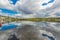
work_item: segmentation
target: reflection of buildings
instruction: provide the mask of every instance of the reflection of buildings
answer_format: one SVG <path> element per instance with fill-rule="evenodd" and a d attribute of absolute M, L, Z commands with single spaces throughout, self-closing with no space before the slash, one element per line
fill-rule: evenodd
<path fill-rule="evenodd" d="M 10 19 L 8 17 L 4 16 L 0 16 L 0 22 L 2 23 L 6 23 L 10 22 Z"/>
<path fill-rule="evenodd" d="M 4 23 L 5 21 L 5 17 L 1 16 L 0 17 L 0 22 Z"/>
<path fill-rule="evenodd" d="M 1 16 L 0 14 L 0 22 L 3 23 L 8 23 L 13 21 L 11 20 L 15 20 L 17 19 L 6 16 Z"/>

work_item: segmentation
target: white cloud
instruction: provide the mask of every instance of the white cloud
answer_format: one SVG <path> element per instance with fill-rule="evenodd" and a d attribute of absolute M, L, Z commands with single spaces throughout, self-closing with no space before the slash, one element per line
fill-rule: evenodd
<path fill-rule="evenodd" d="M 16 5 L 14 5 L 10 4 L 8 0 L 1 0 L 0 3 L 0 8 L 6 8 L 14 11 L 14 10 L 19 12 L 23 11 L 21 12 L 25 12 L 23 13 L 16 14 L 16 16 L 20 16 L 22 18 L 28 18 L 32 17 L 30 18 L 35 17 L 46 17 L 45 14 L 46 15 L 50 15 L 48 16 L 47 17 L 57 17 L 55 14 L 55 12 L 57 12 L 58 11 L 60 7 L 59 6 L 60 1 L 59 0 L 55 2 L 56 3 L 52 6 L 48 8 L 41 10 L 42 8 L 40 10 L 41 4 L 40 6 L 40 2 L 43 3 L 40 1 L 43 1 L 43 0 L 21 0 L 16 3 Z M 48 6 L 52 5 L 53 4 L 48 4 Z M 32 14 L 27 14 L 27 13 L 31 13 Z M 46 1 L 47 0 L 44 1 L 45 3 Z M 47 1 L 48 3 L 48 0 Z M 21 16 L 21 14 L 22 14 L 22 15 Z"/>
<path fill-rule="evenodd" d="M 14 8 L 13 5 L 10 4 L 8 0 L 0 0 L 0 8 L 2 8 L 13 9 Z"/>
<path fill-rule="evenodd" d="M 22 3 L 21 4 L 22 0 L 19 0 L 16 4 L 16 5 L 10 4 L 11 1 L 7 0 L 0 0 L 0 8 L 4 8 L 8 9 L 13 10 L 15 9 L 16 11 L 16 8 L 17 4 L 19 5 L 23 4 Z M 20 3 L 19 4 L 19 2 L 20 2 Z"/>

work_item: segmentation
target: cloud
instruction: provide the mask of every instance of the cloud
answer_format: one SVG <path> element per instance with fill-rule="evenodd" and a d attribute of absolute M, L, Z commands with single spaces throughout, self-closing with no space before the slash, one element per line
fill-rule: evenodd
<path fill-rule="evenodd" d="M 58 16 L 56 12 L 58 12 L 60 7 L 59 2 L 60 4 L 60 1 L 59 0 L 57 1 L 55 0 L 55 4 L 52 6 L 45 9 L 40 9 L 40 5 L 41 7 L 40 3 L 39 5 L 40 1 L 43 1 L 41 0 L 29 0 L 31 1 L 27 0 L 22 0 L 16 1 L 18 2 L 14 5 L 9 3 L 11 1 L 5 0 L 1 0 L 0 3 L 0 8 L 3 8 L 14 11 L 18 12 L 20 12 L 15 15 L 19 17 L 22 18 L 28 18 L 32 17 L 30 18 L 35 17 L 33 18 L 37 17 L 38 18 L 43 17 L 60 17 L 60 16 L 59 16 L 60 14 L 59 14 Z M 44 2 L 46 2 L 45 0 Z M 51 5 L 50 3 L 49 5 Z M 48 0 L 47 1 L 48 3 Z M 43 7 L 44 7 L 44 6 L 43 5 Z M 13 13 L 13 12 L 12 11 L 12 13 Z M 6 14 L 7 14 L 7 13 L 6 12 Z M 21 15 L 22 15 L 23 16 L 21 16 Z M 19 15 L 20 15 L 20 16 L 19 16 Z"/>

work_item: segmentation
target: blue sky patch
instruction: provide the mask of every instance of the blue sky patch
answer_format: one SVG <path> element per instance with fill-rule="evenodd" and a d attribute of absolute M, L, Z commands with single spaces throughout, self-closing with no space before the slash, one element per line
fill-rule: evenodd
<path fill-rule="evenodd" d="M 18 12 L 11 10 L 3 8 L 0 8 L 1 11 L 2 9 L 2 13 L 4 13 L 10 15 L 18 14 Z"/>
<path fill-rule="evenodd" d="M 55 1 L 56 0 L 51 0 L 47 3 L 51 3 Z"/>
<path fill-rule="evenodd" d="M 16 2 L 20 0 L 18 0 L 10 0 L 14 6 L 16 3 L 18 3 Z"/>
<path fill-rule="evenodd" d="M 50 3 L 52 3 L 56 0 L 51 0 L 47 3 L 43 3 L 42 6 L 44 6 Z"/>

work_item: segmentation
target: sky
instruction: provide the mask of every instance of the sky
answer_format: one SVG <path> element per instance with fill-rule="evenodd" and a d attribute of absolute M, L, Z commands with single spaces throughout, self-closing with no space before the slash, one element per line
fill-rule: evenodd
<path fill-rule="evenodd" d="M 59 2 L 60 4 L 60 0 L 1 0 L 0 3 L 0 15 L 7 16 L 15 17 L 22 18 L 35 18 L 38 17 L 36 18 L 45 17 L 60 17 L 60 8 L 59 10 L 60 7 Z"/>

